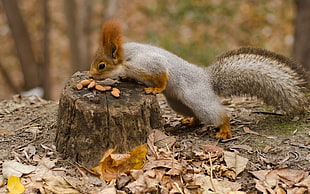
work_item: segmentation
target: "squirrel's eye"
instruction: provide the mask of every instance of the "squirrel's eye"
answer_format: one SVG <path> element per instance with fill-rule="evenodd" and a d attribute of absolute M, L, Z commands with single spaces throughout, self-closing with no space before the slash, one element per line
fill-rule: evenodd
<path fill-rule="evenodd" d="M 106 65 L 104 63 L 100 63 L 98 66 L 99 69 L 104 69 Z"/>

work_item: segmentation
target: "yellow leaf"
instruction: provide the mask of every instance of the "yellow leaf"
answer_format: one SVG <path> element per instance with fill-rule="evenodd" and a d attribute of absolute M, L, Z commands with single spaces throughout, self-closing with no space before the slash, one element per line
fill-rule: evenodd
<path fill-rule="evenodd" d="M 25 190 L 25 189 L 23 185 L 20 181 L 20 178 L 15 176 L 11 176 L 8 178 L 7 189 L 9 190 L 9 194 L 20 194 L 24 192 Z"/>
<path fill-rule="evenodd" d="M 130 167 L 133 169 L 141 169 L 143 167 L 145 159 L 146 159 L 146 155 L 148 150 L 147 149 L 147 144 L 143 144 L 143 145 L 137 147 L 133 149 L 130 153 L 131 157 L 130 158 Z"/>

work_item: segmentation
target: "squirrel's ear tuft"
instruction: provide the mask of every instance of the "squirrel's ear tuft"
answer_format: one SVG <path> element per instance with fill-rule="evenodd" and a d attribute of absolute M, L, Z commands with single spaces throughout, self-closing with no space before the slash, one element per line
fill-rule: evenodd
<path fill-rule="evenodd" d="M 113 60 L 120 61 L 122 57 L 122 53 L 123 49 L 122 48 L 122 44 L 121 40 L 122 32 L 120 22 L 118 19 L 110 19 L 103 25 L 102 38 L 102 42 L 105 54 L 113 59 Z"/>

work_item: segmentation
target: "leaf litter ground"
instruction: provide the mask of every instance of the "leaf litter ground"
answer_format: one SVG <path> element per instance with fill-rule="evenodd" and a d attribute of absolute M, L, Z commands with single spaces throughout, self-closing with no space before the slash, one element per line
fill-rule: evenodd
<path fill-rule="evenodd" d="M 152 193 L 161 189 L 162 193 L 168 192 L 173 193 L 181 193 L 202 192 L 203 187 L 211 193 L 216 189 L 218 193 L 225 192 L 223 184 L 232 186 L 231 191 L 239 190 L 256 193 L 258 190 L 267 192 L 303 192 L 309 186 L 310 152 L 310 114 L 300 117 L 293 117 L 285 116 L 279 112 L 275 112 L 258 101 L 252 99 L 240 98 L 224 100 L 231 114 L 233 134 L 234 138 L 224 141 L 219 141 L 214 138 L 216 130 L 210 126 L 187 127 L 181 124 L 181 117 L 171 111 L 160 95 L 159 100 L 163 112 L 163 116 L 166 122 L 165 129 L 169 136 L 155 135 L 159 140 L 149 139 L 149 145 L 153 145 L 153 155 L 148 155 L 148 161 L 145 165 L 144 170 L 134 170 L 128 174 L 124 173 L 120 175 L 118 181 L 107 183 L 89 174 L 84 168 L 68 160 L 63 160 L 61 155 L 55 149 L 54 143 L 55 135 L 58 103 L 50 101 L 46 101 L 39 98 L 21 98 L 16 96 L 11 99 L 0 102 L 0 193 L 6 193 L 8 188 L 7 177 L 3 179 L 3 174 L 12 172 L 7 167 L 13 162 L 36 168 L 30 172 L 22 171 L 21 183 L 25 186 L 25 193 L 46 193 L 50 192 L 59 193 L 82 193 L 115 192 L 117 187 L 120 193 L 125 193 L 135 189 L 136 194 L 143 191 Z M 232 167 L 227 164 L 231 163 L 225 159 L 223 152 L 236 154 L 231 158 L 241 157 L 248 160 L 244 169 L 238 170 L 236 166 Z M 160 185 L 165 187 L 159 188 L 155 180 L 161 179 Z M 155 157 L 162 160 L 156 163 Z M 233 159 L 233 163 L 242 163 Z M 181 185 L 187 184 L 187 188 Z M 207 178 L 212 175 L 213 179 Z M 12 169 L 19 169 L 17 166 Z M 212 164 L 210 169 L 210 160 Z"/>

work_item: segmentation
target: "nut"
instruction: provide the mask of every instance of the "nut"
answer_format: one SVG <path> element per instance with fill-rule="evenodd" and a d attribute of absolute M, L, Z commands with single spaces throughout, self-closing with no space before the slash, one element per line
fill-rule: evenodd
<path fill-rule="evenodd" d="M 89 79 L 84 80 L 80 81 L 80 84 L 84 85 L 82 86 L 87 86 L 93 81 Z"/>
<path fill-rule="evenodd" d="M 116 98 L 120 97 L 120 95 L 121 91 L 119 89 L 115 88 L 113 88 L 111 92 L 112 96 L 116 97 Z"/>
<path fill-rule="evenodd" d="M 95 81 L 91 81 L 88 86 L 87 88 L 90 89 L 95 87 L 96 86 L 96 82 Z"/>
<path fill-rule="evenodd" d="M 80 83 L 79 82 L 76 86 L 77 89 L 79 90 L 83 89 L 83 85 Z"/>
<path fill-rule="evenodd" d="M 99 84 L 96 84 L 95 88 L 97 89 L 95 90 L 98 90 L 102 92 L 106 91 L 105 87 Z"/>
<path fill-rule="evenodd" d="M 110 90 L 113 88 L 110 86 L 104 86 L 105 90 L 105 91 Z"/>
<path fill-rule="evenodd" d="M 113 91 L 120 93 L 122 92 L 117 88 L 112 88 L 112 92 Z"/>
<path fill-rule="evenodd" d="M 99 91 L 106 91 L 111 90 L 112 87 L 110 86 L 103 86 L 99 84 L 96 84 L 95 89 Z"/>

